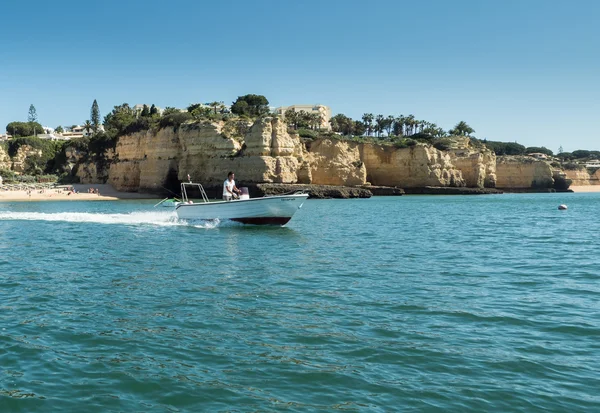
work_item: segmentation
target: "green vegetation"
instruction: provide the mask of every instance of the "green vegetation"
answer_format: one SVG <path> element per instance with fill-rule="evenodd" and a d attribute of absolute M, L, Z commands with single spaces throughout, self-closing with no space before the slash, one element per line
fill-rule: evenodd
<path fill-rule="evenodd" d="M 269 102 L 266 97 L 262 95 L 249 94 L 242 96 L 238 97 L 231 107 L 231 112 L 237 115 L 244 116 L 252 117 L 256 117 L 264 115 L 269 112 Z"/>
<path fill-rule="evenodd" d="M 43 129 L 42 125 L 35 121 L 31 122 L 10 122 L 6 127 L 6 131 L 14 137 L 19 137 L 32 136 L 38 133 L 42 133 Z"/>
<path fill-rule="evenodd" d="M 97 132 L 100 125 L 100 114 L 99 107 L 96 100 L 94 99 L 90 112 L 90 119 L 92 128 L 95 134 Z"/>
<path fill-rule="evenodd" d="M 492 150 L 497 155 L 525 155 L 527 152 L 526 147 L 522 145 L 515 142 L 507 142 L 489 141 L 485 139 L 479 142 L 483 143 L 487 148 Z"/>
<path fill-rule="evenodd" d="M 24 146 L 28 146 L 33 149 L 42 151 L 40 156 L 28 156 L 24 168 L 26 174 L 38 175 L 55 172 L 57 166 L 54 161 L 57 153 L 61 148 L 62 143 L 56 141 L 52 141 L 31 136 L 27 137 L 22 137 L 11 139 L 4 148 L 10 157 L 16 156 L 20 148 Z"/>
<path fill-rule="evenodd" d="M 29 123 L 33 123 L 37 122 L 37 112 L 33 104 L 31 104 L 29 108 L 28 117 L 28 121 Z"/>
<path fill-rule="evenodd" d="M 532 153 L 540 153 L 544 154 L 548 156 L 554 156 L 553 151 L 550 150 L 545 147 L 528 147 L 524 150 L 527 154 Z"/>

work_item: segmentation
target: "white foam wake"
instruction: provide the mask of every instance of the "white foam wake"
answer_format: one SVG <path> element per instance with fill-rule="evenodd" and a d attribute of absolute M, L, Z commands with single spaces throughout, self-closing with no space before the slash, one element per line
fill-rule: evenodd
<path fill-rule="evenodd" d="M 96 213 L 74 212 L 45 213 L 33 212 L 18 212 L 0 211 L 0 220 L 42 221 L 109 224 L 132 225 L 176 226 L 185 226 L 190 225 L 185 221 L 179 220 L 174 212 L 161 212 L 149 211 L 125 213 L 120 214 L 116 213 Z M 214 228 L 219 224 L 218 220 L 214 221 L 208 221 L 199 225 L 195 222 L 193 227 L 204 228 Z"/>

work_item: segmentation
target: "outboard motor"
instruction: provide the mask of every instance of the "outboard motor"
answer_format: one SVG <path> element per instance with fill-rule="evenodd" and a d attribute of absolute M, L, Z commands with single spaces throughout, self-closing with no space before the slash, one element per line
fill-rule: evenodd
<path fill-rule="evenodd" d="M 241 191 L 239 199 L 241 200 L 245 200 L 250 199 L 248 187 L 241 187 L 240 190 Z"/>

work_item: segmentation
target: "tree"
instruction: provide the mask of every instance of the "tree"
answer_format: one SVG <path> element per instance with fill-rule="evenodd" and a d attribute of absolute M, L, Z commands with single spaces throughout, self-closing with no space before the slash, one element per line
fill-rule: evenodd
<path fill-rule="evenodd" d="M 385 117 L 382 115 L 380 114 L 375 117 L 375 130 L 377 134 L 377 137 L 380 137 L 384 129 Z"/>
<path fill-rule="evenodd" d="M 403 115 L 399 115 L 394 121 L 393 128 L 393 134 L 396 136 L 403 136 L 404 134 L 404 126 L 405 118 Z"/>
<path fill-rule="evenodd" d="M 372 132 L 373 128 L 373 124 L 374 116 L 372 113 L 366 113 L 362 115 L 362 120 L 368 136 L 370 136 Z"/>
<path fill-rule="evenodd" d="M 207 104 L 207 106 L 209 106 L 214 109 L 214 114 L 216 114 L 219 112 L 217 111 L 222 111 L 225 106 L 222 102 L 219 102 L 215 101 Z"/>
<path fill-rule="evenodd" d="M 150 110 L 150 115 L 153 116 L 159 114 L 158 108 L 153 104 L 152 103 Z"/>
<path fill-rule="evenodd" d="M 141 114 L 142 117 L 146 117 L 150 116 L 150 111 L 149 107 L 145 104 L 144 104 L 142 109 Z"/>
<path fill-rule="evenodd" d="M 552 151 L 544 147 L 527 147 L 525 151 L 527 152 L 525 153 L 542 153 L 549 156 L 553 156 L 554 155 Z"/>
<path fill-rule="evenodd" d="M 43 130 L 42 125 L 37 122 L 10 122 L 6 127 L 6 131 L 14 137 L 20 137 L 33 136 L 37 130 Z"/>
<path fill-rule="evenodd" d="M 92 126 L 94 132 L 95 134 L 98 130 L 100 123 L 100 113 L 98 105 L 96 99 L 94 99 L 91 109 L 90 114 L 90 118 Z"/>
<path fill-rule="evenodd" d="M 136 120 L 136 114 L 134 110 L 126 103 L 122 104 L 123 105 L 114 106 L 113 110 L 104 117 L 104 124 L 107 130 L 115 136 L 125 133 L 127 127 L 131 124 Z"/>
<path fill-rule="evenodd" d="M 266 97 L 262 95 L 249 94 L 242 96 L 238 97 L 236 101 L 232 103 L 231 109 L 232 113 L 239 115 L 254 116 L 260 116 L 265 114 L 269 112 L 268 106 L 269 102 Z"/>
<path fill-rule="evenodd" d="M 563 153 L 563 149 L 562 145 L 560 146 L 559 146 L 558 150 L 558 154 L 559 154 Z"/>
<path fill-rule="evenodd" d="M 187 107 L 187 111 L 190 113 L 191 113 L 195 110 L 203 107 L 203 104 L 201 103 L 193 103 L 195 104 L 191 104 Z"/>
<path fill-rule="evenodd" d="M 515 142 L 504 142 L 490 141 L 484 140 L 484 144 L 490 149 L 497 155 L 522 155 L 526 153 L 526 148 L 522 145 Z"/>
<path fill-rule="evenodd" d="M 63 130 L 62 125 L 61 127 L 60 125 L 56 127 L 55 130 L 56 133 L 62 133 L 64 132 L 64 128 Z"/>
<path fill-rule="evenodd" d="M 342 114 L 338 114 L 330 119 L 330 123 L 334 132 L 338 132 L 344 135 L 351 135 L 353 131 L 354 127 L 354 121 L 350 118 Z"/>
<path fill-rule="evenodd" d="M 384 128 L 386 131 L 388 137 L 391 136 L 393 125 L 395 121 L 395 117 L 390 115 L 390 116 L 387 117 L 384 122 Z"/>
<path fill-rule="evenodd" d="M 284 112 L 284 120 L 289 127 L 293 127 L 295 131 L 298 127 L 299 118 L 298 113 L 293 110 L 288 110 Z"/>
<path fill-rule="evenodd" d="M 589 150 L 576 150 L 572 152 L 572 156 L 579 159 L 582 158 L 586 158 L 590 157 L 591 153 Z"/>
<path fill-rule="evenodd" d="M 366 128 L 366 127 L 363 120 L 363 122 L 356 120 L 354 122 L 352 134 L 356 136 L 362 136 L 365 134 Z"/>
<path fill-rule="evenodd" d="M 318 113 L 309 113 L 308 116 L 308 120 L 309 124 L 313 130 L 319 129 L 321 124 L 323 120 L 322 116 Z"/>
<path fill-rule="evenodd" d="M 93 124 L 89 121 L 91 120 L 86 120 L 84 124 L 84 130 L 87 134 L 91 134 L 91 131 L 93 131 Z"/>
<path fill-rule="evenodd" d="M 473 133 L 475 132 L 466 122 L 462 121 L 460 121 L 453 129 L 449 131 L 450 134 L 456 136 L 469 136 Z"/>
<path fill-rule="evenodd" d="M 36 109 L 32 103 L 29 108 L 28 118 L 28 122 L 37 122 L 37 114 Z"/>
<path fill-rule="evenodd" d="M 173 107 L 165 107 L 164 112 L 163 110 L 162 117 L 178 113 L 181 113 L 181 110 Z"/>

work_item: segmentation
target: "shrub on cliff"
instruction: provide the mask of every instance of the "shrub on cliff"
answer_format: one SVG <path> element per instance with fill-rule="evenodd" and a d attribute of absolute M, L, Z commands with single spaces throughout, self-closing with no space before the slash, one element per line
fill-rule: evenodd
<path fill-rule="evenodd" d="M 393 141 L 393 143 L 394 147 L 399 148 L 405 148 L 412 147 L 416 145 L 417 145 L 417 141 L 413 139 L 409 138 L 398 138 Z"/>
<path fill-rule="evenodd" d="M 443 139 L 438 139 L 433 143 L 433 147 L 441 151 L 446 151 L 450 149 L 451 149 L 453 143 L 451 139 L 441 138 Z"/>
<path fill-rule="evenodd" d="M 542 146 L 543 147 L 527 147 L 526 149 L 526 153 L 542 153 L 549 156 L 553 156 L 554 155 L 552 150 L 550 150 Z"/>
<path fill-rule="evenodd" d="M 567 162 L 562 164 L 564 170 L 584 170 L 586 166 L 582 165 L 581 165 L 576 162 Z"/>
<path fill-rule="evenodd" d="M 496 155 L 522 155 L 526 154 L 526 148 L 522 145 L 515 142 L 504 142 L 490 141 L 485 140 L 481 141 L 485 144 L 485 146 L 495 152 Z"/>
<path fill-rule="evenodd" d="M 304 128 L 301 128 L 296 131 L 301 138 L 306 138 L 313 139 L 317 138 L 318 134 L 316 131 Z"/>
<path fill-rule="evenodd" d="M 176 129 L 180 126 L 185 122 L 193 119 L 193 115 L 187 112 L 174 112 L 160 118 L 159 125 L 160 128 L 173 127 Z"/>

